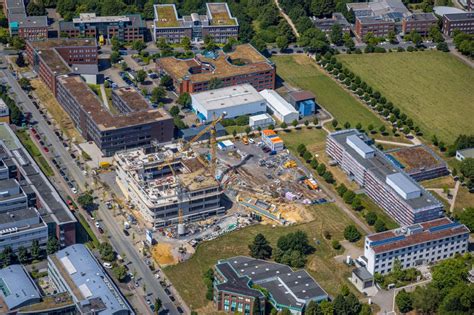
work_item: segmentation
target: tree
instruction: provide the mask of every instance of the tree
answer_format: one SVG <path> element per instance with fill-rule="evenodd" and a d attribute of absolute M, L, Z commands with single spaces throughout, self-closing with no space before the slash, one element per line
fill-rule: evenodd
<path fill-rule="evenodd" d="M 352 203 L 356 197 L 355 193 L 353 191 L 349 190 L 347 190 L 343 195 L 343 200 L 348 204 L 352 204 Z"/>
<path fill-rule="evenodd" d="M 280 125 L 280 126 L 282 129 L 286 129 L 288 127 L 286 123 L 284 122 L 283 121 Z"/>
<path fill-rule="evenodd" d="M 435 287 L 441 291 L 441 294 L 445 293 L 446 291 L 467 279 L 468 272 L 468 268 L 462 260 L 458 259 L 448 259 L 438 263 L 432 270 L 432 283 Z"/>
<path fill-rule="evenodd" d="M 121 59 L 121 57 L 118 51 L 112 51 L 111 55 L 110 56 L 110 61 L 113 65 L 114 64 L 118 63 Z"/>
<path fill-rule="evenodd" d="M 385 134 L 386 130 L 386 128 L 383 124 L 379 129 L 379 130 L 381 134 Z"/>
<path fill-rule="evenodd" d="M 355 197 L 351 204 L 352 209 L 357 210 L 355 211 L 359 211 L 363 209 L 363 207 L 360 199 L 361 198 Z"/>
<path fill-rule="evenodd" d="M 110 262 L 114 261 L 116 257 L 116 253 L 114 251 L 112 247 L 109 242 L 104 242 L 99 245 L 99 252 L 100 254 L 102 259 L 108 262 Z"/>
<path fill-rule="evenodd" d="M 288 308 L 284 308 L 277 314 L 280 315 L 290 315 L 292 314 L 290 310 Z"/>
<path fill-rule="evenodd" d="M 341 245 L 339 241 L 337 240 L 333 240 L 332 242 L 332 246 L 335 250 L 339 250 L 341 247 Z"/>
<path fill-rule="evenodd" d="M 316 158 L 313 158 L 310 163 L 311 168 L 316 169 L 317 169 L 318 165 L 318 160 L 317 162 Z"/>
<path fill-rule="evenodd" d="M 362 130 L 362 125 L 360 122 L 356 124 L 356 129 L 358 130 Z"/>
<path fill-rule="evenodd" d="M 338 122 L 336 119 L 333 119 L 332 122 L 332 126 L 335 128 L 337 128 Z"/>
<path fill-rule="evenodd" d="M 412 304 L 412 299 L 410 294 L 408 293 L 407 293 L 404 289 L 399 292 L 398 293 L 395 299 L 396 304 L 401 313 L 405 313 L 409 312 L 413 309 Z"/>
<path fill-rule="evenodd" d="M 141 69 L 136 72 L 136 78 L 137 82 L 142 83 L 144 83 L 146 79 L 147 75 L 146 71 L 142 69 Z"/>
<path fill-rule="evenodd" d="M 306 151 L 303 156 L 303 158 L 307 163 L 310 162 L 313 157 L 314 156 L 310 153 L 312 152 Z"/>
<path fill-rule="evenodd" d="M 120 282 L 124 281 L 127 275 L 127 270 L 125 266 L 121 265 L 120 265 L 113 268 L 112 271 L 117 280 Z"/>
<path fill-rule="evenodd" d="M 162 301 L 158 298 L 156 298 L 155 301 L 154 305 L 155 313 L 155 314 L 159 314 L 159 310 L 161 309 L 162 305 Z"/>
<path fill-rule="evenodd" d="M 87 210 L 91 209 L 94 205 L 94 200 L 93 196 L 89 193 L 84 193 L 78 197 L 77 201 L 83 208 Z"/>
<path fill-rule="evenodd" d="M 10 266 L 14 259 L 14 256 L 12 248 L 10 246 L 6 246 L 0 254 L 0 259 L 2 263 L 2 267 L 4 268 Z"/>
<path fill-rule="evenodd" d="M 352 50 L 355 48 L 355 44 L 351 37 L 349 33 L 344 33 L 343 36 L 344 45 L 345 45 L 347 49 L 351 51 Z"/>
<path fill-rule="evenodd" d="M 276 39 L 276 43 L 278 47 L 282 51 L 283 51 L 287 49 L 289 44 L 289 40 L 288 40 L 287 36 L 281 35 L 283 36 L 278 36 Z"/>
<path fill-rule="evenodd" d="M 357 229 L 354 225 L 348 225 L 344 230 L 344 235 L 345 239 L 351 242 L 355 242 L 359 240 L 361 236 L 360 232 Z"/>
<path fill-rule="evenodd" d="M 335 11 L 336 5 L 334 0 L 312 0 L 310 8 L 312 13 L 316 16 L 321 17 L 327 17 L 329 16 Z"/>
<path fill-rule="evenodd" d="M 291 124 L 292 124 L 293 127 L 296 127 L 298 125 L 298 121 L 296 120 L 297 119 L 293 120 Z"/>
<path fill-rule="evenodd" d="M 266 239 L 263 234 L 260 233 L 255 236 L 253 243 L 249 245 L 250 254 L 253 258 L 262 259 L 267 259 L 271 258 L 272 252 L 272 248 L 269 243 Z"/>
<path fill-rule="evenodd" d="M 322 315 L 322 311 L 320 305 L 316 302 L 312 300 L 311 300 L 306 307 L 304 314 L 307 315 Z"/>
<path fill-rule="evenodd" d="M 303 156 L 304 154 L 307 150 L 305 145 L 303 144 L 299 144 L 297 148 L 297 152 L 301 155 L 299 156 Z"/>
<path fill-rule="evenodd" d="M 411 40 L 415 45 L 417 48 L 422 42 L 422 37 L 417 31 L 413 30 L 412 30 L 410 34 L 410 38 Z"/>
<path fill-rule="evenodd" d="M 336 45 L 338 46 L 342 46 L 344 42 L 342 30 L 342 26 L 340 24 L 336 23 L 331 27 L 330 38 L 331 42 Z"/>
<path fill-rule="evenodd" d="M 326 168 L 325 164 L 321 163 L 322 164 L 319 164 L 316 170 L 319 175 L 321 176 L 326 172 Z"/>
<path fill-rule="evenodd" d="M 373 133 L 374 129 L 374 126 L 371 124 L 369 124 L 367 128 L 367 130 L 371 133 Z"/>
<path fill-rule="evenodd" d="M 387 38 L 391 44 L 395 44 L 397 43 L 396 36 L 395 32 L 393 31 L 389 31 L 388 36 L 387 34 Z"/>
<path fill-rule="evenodd" d="M 166 97 L 166 91 L 161 85 L 160 87 L 156 87 L 152 90 L 150 99 L 152 103 L 158 103 L 163 99 Z"/>
<path fill-rule="evenodd" d="M 29 79 L 22 77 L 24 78 L 20 78 L 18 82 L 19 84 L 22 89 L 27 91 L 31 89 L 31 84 Z"/>
<path fill-rule="evenodd" d="M 474 207 L 468 207 L 457 216 L 458 219 L 461 223 L 466 225 L 470 230 L 470 231 L 474 231 Z"/>
<path fill-rule="evenodd" d="M 439 314 L 472 314 L 472 310 L 474 309 L 474 287 L 465 283 L 459 283 L 456 287 L 452 288 L 449 292 L 443 299 L 440 305 L 439 310 Z"/>
<path fill-rule="evenodd" d="M 247 135 L 248 136 L 252 129 L 251 130 L 250 126 L 248 126 L 245 128 L 245 132 Z"/>
<path fill-rule="evenodd" d="M 318 125 L 319 122 L 317 117 L 314 117 L 313 119 L 313 123 L 315 126 Z"/>
<path fill-rule="evenodd" d="M 177 103 L 181 105 L 185 108 L 187 108 L 191 106 L 192 102 L 192 100 L 189 93 L 185 92 L 178 97 L 177 102 Z"/>
<path fill-rule="evenodd" d="M 172 78 L 168 75 L 163 75 L 160 80 L 160 85 L 166 88 L 167 89 L 169 89 L 173 87 L 173 82 Z"/>
<path fill-rule="evenodd" d="M 189 51 L 187 50 L 191 50 L 192 46 L 191 48 L 191 41 L 189 37 L 186 36 L 182 38 L 181 42 L 181 46 L 182 46 L 184 50 Z"/>
<path fill-rule="evenodd" d="M 136 40 L 132 42 L 132 48 L 133 50 L 137 50 L 139 53 L 146 48 L 146 43 L 145 45 L 144 41 L 140 40 Z"/>
<path fill-rule="evenodd" d="M 208 90 L 218 89 L 222 87 L 223 87 L 223 81 L 218 78 L 214 77 L 209 81 L 208 86 Z"/>
<path fill-rule="evenodd" d="M 374 226 L 376 233 L 386 231 L 387 229 L 385 222 L 382 219 L 378 218 L 375 223 Z"/>
<path fill-rule="evenodd" d="M 171 115 L 171 116 L 175 117 L 179 115 L 180 111 L 179 107 L 175 105 L 171 107 L 169 111 Z"/>
<path fill-rule="evenodd" d="M 42 0 L 33 0 L 29 2 L 26 8 L 29 17 L 30 16 L 41 16 L 46 15 L 46 11 Z"/>
<path fill-rule="evenodd" d="M 47 256 L 55 253 L 59 250 L 60 245 L 58 239 L 55 237 L 50 237 L 47 242 L 46 249 Z"/>
<path fill-rule="evenodd" d="M 40 257 L 40 248 L 38 240 L 33 240 L 31 248 L 31 258 L 34 260 L 38 260 Z"/>
<path fill-rule="evenodd" d="M 21 245 L 18 249 L 18 259 L 20 263 L 24 264 L 29 260 L 29 256 L 28 252 L 26 248 L 22 246 Z"/>
<path fill-rule="evenodd" d="M 431 285 L 425 286 L 418 286 L 412 294 L 413 306 L 414 309 L 422 314 L 435 314 L 441 299 L 440 293 L 438 289 Z"/>
<path fill-rule="evenodd" d="M 376 213 L 372 211 L 369 211 L 365 216 L 366 221 L 370 226 L 374 225 L 378 218 Z"/>
<path fill-rule="evenodd" d="M 21 68 L 26 66 L 25 60 L 23 54 L 24 53 L 19 53 L 17 58 L 16 61 L 16 65 Z"/>

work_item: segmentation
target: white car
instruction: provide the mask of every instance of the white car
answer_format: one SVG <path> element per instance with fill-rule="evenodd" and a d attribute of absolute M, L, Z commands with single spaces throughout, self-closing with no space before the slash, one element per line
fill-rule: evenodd
<path fill-rule="evenodd" d="M 111 269 L 112 268 L 112 264 L 108 262 L 104 262 L 103 264 L 104 268 Z"/>
<path fill-rule="evenodd" d="M 254 144 L 255 142 L 256 141 L 252 138 L 250 138 L 248 139 L 249 143 Z"/>
<path fill-rule="evenodd" d="M 99 222 L 96 221 L 95 224 L 96 228 L 100 228 L 101 227 Z"/>
<path fill-rule="evenodd" d="M 77 190 L 75 187 L 72 187 L 71 190 L 73 194 L 77 194 L 78 191 Z"/>

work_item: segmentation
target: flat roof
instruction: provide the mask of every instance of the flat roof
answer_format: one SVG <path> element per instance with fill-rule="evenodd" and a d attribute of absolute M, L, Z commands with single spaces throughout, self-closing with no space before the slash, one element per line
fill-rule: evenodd
<path fill-rule="evenodd" d="M 457 222 L 453 221 L 446 217 L 413 225 L 379 233 L 372 234 L 367 236 L 366 237 L 369 242 L 371 247 L 375 253 L 385 252 L 435 240 L 470 233 L 469 229 L 464 225 Z"/>
<path fill-rule="evenodd" d="M 227 3 L 223 2 L 217 3 L 206 3 L 207 10 L 211 24 L 211 25 L 216 26 L 233 26 L 238 24 L 236 18 L 232 17 L 230 10 Z"/>
<path fill-rule="evenodd" d="M 38 55 L 48 66 L 51 71 L 56 75 L 62 75 L 70 73 L 72 71 L 71 69 L 56 50 L 52 49 L 39 49 L 41 50 L 37 50 Z"/>
<path fill-rule="evenodd" d="M 429 13 L 414 13 L 411 15 L 404 18 L 405 19 L 408 21 L 431 21 L 435 22 L 438 20 L 435 15 L 431 12 Z"/>
<path fill-rule="evenodd" d="M 273 119 L 268 113 L 264 113 L 262 114 L 254 115 L 249 117 L 249 119 L 253 120 L 254 121 L 265 120 L 269 119 L 273 120 Z"/>
<path fill-rule="evenodd" d="M 393 174 L 387 175 L 386 179 L 388 184 L 397 191 L 400 190 L 405 194 L 401 197 L 404 197 L 406 199 L 410 197 L 406 197 L 412 194 L 420 194 L 421 196 L 421 187 L 413 182 L 409 177 L 409 176 L 401 172 L 397 173 Z"/>
<path fill-rule="evenodd" d="M 467 148 L 469 149 L 464 149 L 456 151 L 459 153 L 465 158 L 474 158 L 474 148 Z"/>
<path fill-rule="evenodd" d="M 49 262 L 54 264 L 60 272 L 62 279 L 69 279 L 68 284 L 73 284 L 77 290 L 73 290 L 77 293 L 80 292 L 76 297 L 79 301 L 100 298 L 107 308 L 104 314 L 113 314 L 117 312 L 126 310 L 133 314 L 132 310 L 123 296 L 120 291 L 88 249 L 82 244 L 75 244 L 59 251 L 53 255 L 55 259 L 48 257 Z"/>
<path fill-rule="evenodd" d="M 175 4 L 154 4 L 155 18 L 155 22 L 157 27 L 164 28 L 181 27 L 180 19 L 178 17 L 176 8 Z"/>
<path fill-rule="evenodd" d="M 452 13 L 444 14 L 444 17 L 449 20 L 452 21 L 453 21 L 474 20 L 474 13 L 472 12 L 466 12 L 462 13 Z"/>
<path fill-rule="evenodd" d="M 310 275 L 304 270 L 293 271 L 289 266 L 269 261 L 261 260 L 243 256 L 238 256 L 219 261 L 219 264 L 228 263 L 239 276 L 246 276 L 250 278 L 253 283 L 263 287 L 269 291 L 276 303 L 280 306 L 286 306 L 299 309 L 304 308 L 304 305 L 311 300 L 326 300 L 329 296 Z"/>
<path fill-rule="evenodd" d="M 97 40 L 90 38 L 86 39 L 76 38 L 49 38 L 46 40 L 29 40 L 28 43 L 30 43 L 33 48 L 37 49 L 46 49 L 66 47 L 97 47 Z"/>
<path fill-rule="evenodd" d="M 249 284 L 251 280 L 248 276 L 240 276 L 232 267 L 228 262 L 224 262 L 216 265 L 216 269 L 224 276 L 225 282 L 216 285 L 217 289 L 252 297 L 264 298 L 264 294 L 259 291 L 251 288 Z"/>
<path fill-rule="evenodd" d="M 249 84 L 242 84 L 201 92 L 192 94 L 192 98 L 207 110 L 213 110 L 234 107 L 257 102 L 265 102 L 265 100 L 253 86 Z"/>
<path fill-rule="evenodd" d="M 461 9 L 453 7 L 443 6 L 434 6 L 433 9 L 434 13 L 440 16 L 444 16 L 445 14 L 460 13 L 465 13 L 465 11 Z"/>
<path fill-rule="evenodd" d="M 282 115 L 287 115 L 293 113 L 297 113 L 298 115 L 298 111 L 289 103 L 275 91 L 273 90 L 266 89 L 259 92 L 261 96 L 265 98 L 269 106 L 271 106 L 273 110 L 278 112 Z"/>
<path fill-rule="evenodd" d="M 372 173 L 376 177 L 385 185 L 387 176 L 397 173 L 402 172 L 402 170 L 389 160 L 386 155 L 375 147 L 372 146 L 374 152 L 374 156 L 369 158 L 364 158 L 361 156 L 350 146 L 346 142 L 347 137 L 354 135 L 366 137 L 365 135 L 355 129 L 348 129 L 331 133 L 327 136 L 335 140 L 340 145 L 359 163 L 368 171 Z M 406 200 L 403 200 L 416 212 L 425 210 L 426 208 L 435 206 L 442 207 L 441 203 L 427 191 L 411 179 L 408 180 L 420 187 L 421 195 L 420 197 Z M 391 188 L 398 195 L 396 191 Z"/>
<path fill-rule="evenodd" d="M 274 69 L 273 63 L 266 58 L 250 44 L 242 44 L 236 46 L 232 52 L 226 53 L 219 51 L 215 59 L 206 57 L 203 55 L 198 55 L 193 59 L 178 59 L 174 57 L 165 57 L 157 60 L 157 64 L 170 75 L 177 80 L 188 79 L 193 82 L 203 82 L 211 80 L 213 78 L 225 78 L 235 76 L 244 75 L 249 73 L 262 72 Z M 202 63 L 203 64 L 212 66 L 213 71 L 192 71 L 192 69 L 201 68 Z M 244 63 L 240 65 L 231 64 L 232 60 L 238 60 Z"/>
<path fill-rule="evenodd" d="M 28 16 L 25 14 L 10 14 L 8 18 L 9 22 L 14 22 L 12 21 L 18 22 L 20 27 L 24 27 L 28 28 L 29 27 L 48 27 L 48 21 L 47 16 Z"/>
<path fill-rule="evenodd" d="M 40 297 L 39 291 L 35 284 L 22 265 L 15 264 L 17 265 L 11 265 L 0 270 L 0 295 L 3 300 L 9 309 L 10 310 L 38 301 Z"/>
<path fill-rule="evenodd" d="M 288 96 L 292 98 L 295 102 L 298 102 L 308 100 L 313 100 L 315 99 L 315 95 L 310 91 L 305 90 L 301 90 L 299 91 L 290 91 L 288 94 Z"/>
<path fill-rule="evenodd" d="M 399 148 L 391 150 L 385 152 L 389 159 L 394 159 L 394 162 L 399 164 L 398 166 L 402 168 L 406 172 L 410 174 L 415 171 L 420 171 L 427 170 L 440 167 L 446 167 L 446 163 L 429 148 L 423 145 L 417 145 L 415 146 Z"/>
<path fill-rule="evenodd" d="M 371 280 L 374 278 L 372 274 L 370 274 L 366 268 L 367 267 L 360 267 L 358 268 L 354 268 L 352 272 L 360 279 L 364 281 Z"/>
<path fill-rule="evenodd" d="M 73 18 L 73 23 L 103 23 L 124 22 L 129 22 L 130 18 L 129 17 L 125 15 L 119 16 L 97 16 L 96 13 L 80 13 L 78 18 Z"/>
<path fill-rule="evenodd" d="M 129 106 L 132 111 L 140 111 L 147 110 L 151 109 L 151 108 L 145 99 L 138 91 L 131 87 L 122 87 L 113 90 L 112 93 L 114 93 L 118 96 Z"/>

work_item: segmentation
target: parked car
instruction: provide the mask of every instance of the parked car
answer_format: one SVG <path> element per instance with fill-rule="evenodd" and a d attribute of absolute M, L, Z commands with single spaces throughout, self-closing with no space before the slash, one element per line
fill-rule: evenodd
<path fill-rule="evenodd" d="M 112 268 L 112 264 L 108 262 L 104 262 L 103 265 L 105 268 L 110 269 Z"/>

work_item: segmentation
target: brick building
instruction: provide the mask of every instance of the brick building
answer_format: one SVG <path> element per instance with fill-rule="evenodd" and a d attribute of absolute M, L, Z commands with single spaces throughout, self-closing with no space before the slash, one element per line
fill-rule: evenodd
<path fill-rule="evenodd" d="M 474 34 L 474 12 L 464 12 L 466 13 L 461 13 L 445 14 L 443 17 L 443 25 L 442 29 L 444 34 L 451 37 L 453 36 L 453 32 L 457 29 L 465 33 L 470 34 Z"/>
<path fill-rule="evenodd" d="M 408 34 L 413 30 L 419 33 L 424 36 L 428 35 L 429 31 L 433 26 L 437 26 L 438 19 L 436 17 L 433 13 L 415 13 L 402 19 L 402 31 L 404 34 Z"/>
<path fill-rule="evenodd" d="M 314 26 L 322 31 L 327 34 L 331 32 L 333 25 L 338 24 L 342 27 L 342 31 L 343 33 L 347 33 L 349 34 L 351 30 L 350 25 L 350 24 L 344 16 L 344 15 L 338 12 L 334 12 L 336 13 L 333 13 L 331 18 L 321 18 L 323 19 L 313 17 L 312 19 Z"/>
<path fill-rule="evenodd" d="M 71 22 L 63 21 L 59 21 L 59 30 L 60 36 L 76 38 L 77 37 L 92 37 L 97 39 L 101 36 L 107 39 L 109 39 L 115 36 L 121 41 L 126 42 L 130 42 L 136 40 L 146 40 L 146 31 L 147 31 L 145 23 L 139 14 L 119 16 L 98 16 L 94 13 L 81 13 L 78 18 L 74 18 Z"/>
<path fill-rule="evenodd" d="M 232 16 L 227 3 L 206 3 L 206 15 L 200 15 L 194 12 L 189 16 L 178 17 L 175 4 L 160 4 L 154 6 L 154 11 L 155 17 L 153 27 L 153 38 L 155 42 L 164 37 L 169 43 L 179 43 L 185 36 L 193 41 L 200 42 L 208 35 L 212 37 L 215 42 L 220 43 L 225 43 L 231 38 L 238 39 L 239 25 L 237 19 Z"/>
<path fill-rule="evenodd" d="M 158 71 L 170 75 L 179 94 L 186 92 L 191 93 L 204 91 L 208 90 L 208 86 L 211 79 L 215 78 L 221 82 L 221 87 L 225 87 L 249 83 L 258 91 L 265 89 L 274 89 L 276 73 L 274 64 L 257 51 L 251 44 L 243 44 L 235 47 L 234 51 L 227 53 L 220 51 L 214 55 L 206 55 L 198 54 L 195 58 L 186 60 L 169 57 L 162 58 L 157 60 L 157 65 Z"/>
<path fill-rule="evenodd" d="M 372 33 L 376 37 L 387 37 L 390 31 L 395 31 L 395 21 L 388 19 L 388 20 L 372 17 L 357 17 L 355 24 L 354 32 L 357 37 L 362 40 L 368 33 Z"/>
<path fill-rule="evenodd" d="M 11 36 L 17 36 L 26 40 L 35 40 L 48 38 L 48 21 L 47 16 L 27 16 L 25 6 L 25 2 L 22 0 L 3 0 L 3 14 L 7 17 L 9 30 Z"/>

